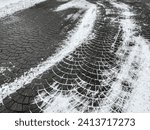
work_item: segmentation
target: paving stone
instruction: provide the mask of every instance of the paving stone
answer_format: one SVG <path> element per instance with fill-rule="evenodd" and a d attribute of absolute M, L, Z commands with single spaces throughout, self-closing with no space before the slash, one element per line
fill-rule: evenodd
<path fill-rule="evenodd" d="M 114 15 L 111 11 L 107 16 L 104 8 L 98 10 L 104 13 L 101 14 L 97 13 L 98 16 L 93 31 L 95 36 L 87 41 L 84 42 L 74 51 L 68 55 L 43 74 L 36 78 L 32 82 L 5 98 L 0 106 L 0 112 L 29 112 L 38 113 L 44 111 L 43 103 L 48 106 L 50 102 L 41 101 L 34 102 L 38 97 L 55 96 L 61 94 L 64 96 L 73 96 L 78 97 L 71 100 L 72 103 L 76 104 L 74 109 L 81 111 L 85 106 L 85 109 L 81 112 L 92 112 L 100 109 L 102 101 L 109 95 L 113 81 L 116 81 L 116 74 L 120 69 L 118 63 L 120 60 L 116 53 L 122 44 L 122 40 L 123 31 L 121 30 L 117 38 L 115 38 L 120 26 L 119 22 L 112 23 L 111 20 L 118 16 L 117 11 L 109 2 L 105 1 L 103 3 L 107 9 L 112 9 L 115 13 Z M 0 20 L 0 62 L 9 61 L 16 67 L 12 69 L 13 74 L 6 74 L 13 79 L 20 76 L 30 69 L 37 66 L 41 62 L 54 54 L 57 48 L 60 47 L 60 42 L 65 38 L 67 34 L 76 24 L 79 19 L 76 21 L 69 20 L 65 21 L 64 17 L 71 13 L 71 12 L 75 14 L 79 10 L 73 9 L 63 11 L 59 13 L 49 11 L 50 7 L 57 7 L 60 3 L 53 0 L 47 1 L 37 5 L 36 6 L 14 14 L 12 16 L 19 18 L 19 22 L 9 23 L 11 16 L 8 16 L 4 19 Z M 149 14 L 149 9 L 146 7 L 141 14 L 141 9 L 138 7 L 145 8 L 138 3 L 127 3 L 133 6 L 133 10 L 140 14 L 134 17 L 138 20 L 141 27 L 142 34 L 145 38 L 150 39 L 150 28 L 144 26 L 143 22 L 149 26 L 150 24 L 150 17 L 145 14 Z M 120 99 L 111 106 L 111 112 L 117 112 L 119 113 L 123 111 L 121 107 L 117 103 L 123 101 Z M 122 84 L 122 92 L 132 92 L 129 81 L 124 81 Z M 6 78 L 4 75 L 0 75 L 0 85 L 6 83 Z M 134 43 L 129 43 L 129 47 L 133 47 Z M 90 1 L 91 2 L 96 4 L 98 0 Z M 79 99 L 86 102 L 80 102 L 76 99 Z M 111 43 L 115 43 L 113 48 Z M 129 53 L 124 54 L 129 56 Z"/>

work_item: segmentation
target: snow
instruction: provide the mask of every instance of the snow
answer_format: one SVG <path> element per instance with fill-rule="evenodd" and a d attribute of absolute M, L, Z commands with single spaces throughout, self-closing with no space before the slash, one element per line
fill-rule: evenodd
<path fill-rule="evenodd" d="M 1 103 L 3 99 L 12 93 L 13 93 L 17 90 L 32 82 L 32 81 L 43 73 L 51 68 L 52 66 L 61 61 L 61 60 L 72 52 L 85 41 L 88 40 L 88 37 L 91 33 L 93 29 L 96 18 L 96 12 L 97 8 L 96 5 L 89 3 L 84 0 L 80 0 L 79 2 L 78 0 L 78 6 L 75 1 L 68 4 L 69 3 L 66 3 L 68 7 L 63 9 L 71 8 L 74 7 L 79 8 L 85 7 L 86 4 L 89 8 L 88 8 L 83 16 L 83 17 L 79 22 L 77 26 L 69 35 L 67 40 L 63 41 L 62 41 L 64 45 L 57 53 L 50 57 L 45 61 L 41 63 L 36 67 L 31 69 L 19 78 L 17 78 L 14 82 L 10 83 L 3 84 L 0 89 L 0 93 L 1 97 L 0 96 L 0 101 Z M 63 10 L 62 8 L 58 7 L 57 11 Z M 64 7 L 66 6 L 64 5 L 63 5 Z M 80 6 L 81 4 L 81 7 Z"/>
<path fill-rule="evenodd" d="M 45 1 L 47 0 L 0 0 L 0 18 L 4 17 L 8 15 L 10 15 L 20 10 L 22 10 L 33 6 L 38 3 Z"/>
<path fill-rule="evenodd" d="M 127 112 L 145 113 L 150 112 L 150 63 L 150 57 L 149 59 L 150 54 L 150 50 L 148 44 L 150 44 L 149 41 L 140 36 L 135 41 L 141 45 L 139 48 L 140 54 L 139 53 L 140 63 L 139 76 L 137 81 L 134 84 L 135 87 L 134 88 L 133 94 L 129 103 L 128 104 L 127 108 Z"/>
<path fill-rule="evenodd" d="M 69 93 L 66 95 L 61 94 L 63 93 L 58 92 L 57 88 L 56 90 L 54 89 L 58 87 L 57 82 L 54 82 L 50 87 L 54 88 L 53 89 L 53 92 L 47 92 L 44 88 L 41 93 L 41 89 L 40 91 L 39 89 L 38 96 L 34 99 L 33 104 L 39 104 L 37 103 L 42 102 L 42 105 L 38 107 L 42 110 L 43 113 L 59 112 L 64 113 L 70 113 L 75 112 L 73 113 L 78 113 L 79 111 L 75 109 L 78 104 L 79 106 L 79 102 L 80 103 L 84 104 L 84 107 L 83 105 L 81 111 L 84 111 L 88 105 L 88 102 L 85 100 L 84 100 L 76 94 L 74 93 Z M 75 88 L 74 91 L 76 91 Z"/>
<path fill-rule="evenodd" d="M 124 17 L 124 18 L 120 20 L 120 24 L 123 30 L 123 43 L 121 47 L 118 52 L 118 56 L 121 52 L 122 49 L 125 53 L 127 50 L 129 55 L 126 58 L 125 62 L 121 65 L 121 69 L 117 77 L 117 81 L 113 83 L 111 92 L 107 99 L 103 101 L 101 112 L 110 112 L 111 108 L 111 106 L 115 104 L 120 107 L 123 111 L 124 112 L 150 112 L 150 63 L 150 57 L 149 59 L 150 52 L 150 48 L 148 45 L 150 44 L 148 40 L 141 36 L 136 36 L 137 30 L 140 31 L 140 26 L 137 25 L 135 20 L 131 17 L 135 15 L 137 15 L 132 13 L 130 7 L 124 4 L 120 3 L 114 3 L 113 1 L 112 5 L 117 8 L 121 10 L 120 15 Z M 121 83 L 122 81 L 126 81 L 129 83 L 131 83 L 130 88 L 133 89 L 132 92 L 127 92 L 122 90 L 122 87 Z M 118 98 L 120 101 L 125 98 L 126 96 L 126 99 L 125 104 L 119 102 L 118 105 L 116 101 Z M 132 47 L 127 46 L 129 43 L 133 43 L 136 44 Z M 128 74 L 135 74 L 136 78 L 134 79 Z M 138 70 L 134 69 L 133 63 L 134 64 L 136 64 L 138 68 L 136 69 Z M 122 56 L 124 56 L 124 52 Z"/>
<path fill-rule="evenodd" d="M 121 46 L 116 54 L 121 58 L 125 58 L 125 62 L 121 63 L 121 69 L 117 75 L 117 80 L 112 85 L 110 93 L 106 99 L 104 99 L 100 107 L 102 109 L 98 112 L 110 112 L 111 107 L 115 104 L 116 99 L 128 97 L 125 104 L 118 104 L 122 107 L 123 112 L 150 112 L 150 57 L 149 59 L 150 53 L 150 42 L 142 36 L 137 36 L 136 33 L 140 30 L 140 26 L 137 25 L 133 17 L 135 15 L 131 10 L 129 6 L 123 3 L 111 2 L 112 5 L 120 10 L 120 16 L 124 18 L 119 20 L 120 26 L 123 31 L 123 41 Z M 0 89 L 0 103 L 2 103 L 4 98 L 22 87 L 32 82 L 36 78 L 46 71 L 50 69 L 52 66 L 61 61 L 61 60 L 72 52 L 85 41 L 89 40 L 91 33 L 92 32 L 97 15 L 96 14 L 97 9 L 96 5 L 90 3 L 85 0 L 72 0 L 58 7 L 55 11 L 59 11 L 66 10 L 70 8 L 78 8 L 85 11 L 82 18 L 78 23 L 74 30 L 69 34 L 67 39 L 63 41 L 63 46 L 59 49 L 57 53 L 50 57 L 45 61 L 41 63 L 36 67 L 31 69 L 19 78 L 17 78 L 14 82 L 10 83 L 3 84 Z M 56 91 L 51 94 L 47 96 L 48 92 L 44 92 L 40 93 L 35 99 L 34 103 L 37 103 L 43 101 L 42 107 L 44 107 L 45 103 L 48 104 L 44 109 L 44 112 L 78 112 L 73 109 L 76 104 L 70 105 L 74 98 L 80 102 L 84 102 L 79 99 L 74 95 L 69 95 L 65 96 L 61 94 Z M 19 10 L 27 8 L 33 6 L 37 2 L 41 2 L 45 0 L 30 0 L 6 0 L 5 1 L 0 0 L 0 17 L 6 16 L 7 14 L 11 14 Z M 127 92 L 122 90 L 121 82 L 127 81 L 131 84 L 132 92 Z M 0 74 L 7 70 L 8 68 L 0 67 Z M 130 73 L 136 74 L 137 78 L 132 80 Z M 137 70 L 133 69 L 133 65 L 135 62 L 137 65 Z M 129 43 L 133 43 L 136 44 L 132 47 L 128 47 Z M 53 88 L 57 87 L 55 81 L 51 87 Z M 128 56 L 126 57 L 123 55 L 128 51 Z M 79 14 L 75 14 L 74 18 L 79 17 Z M 68 0 L 60 0 L 64 2 Z M 113 43 L 112 46 L 113 47 L 115 43 Z"/>
<path fill-rule="evenodd" d="M 92 6 L 94 5 L 90 4 L 88 4 L 90 3 L 85 0 L 73 0 L 69 2 L 60 6 L 56 9 L 56 11 L 60 11 L 65 10 L 69 8 L 77 8 L 84 9 L 88 9 Z"/>
<path fill-rule="evenodd" d="M 130 98 L 124 108 L 126 112 L 150 112 L 150 85 L 149 87 L 150 81 L 150 76 L 149 78 L 150 72 L 150 58 L 149 60 L 150 50 L 148 45 L 149 43 L 150 42 L 143 37 L 134 35 L 138 32 L 135 30 L 140 30 L 140 28 L 136 23 L 131 17 L 135 15 L 130 10 L 126 5 L 122 4 L 119 7 L 118 4 L 112 4 L 116 6 L 114 7 L 122 8 L 123 10 L 122 14 L 126 19 L 120 21 L 121 24 L 123 28 L 124 36 L 124 48 L 126 48 L 126 50 L 128 50 L 130 49 L 125 47 L 129 42 L 131 42 L 135 43 L 135 45 L 131 51 L 128 58 L 126 63 L 123 65 L 121 73 L 119 74 L 120 80 L 125 79 L 132 83 L 133 92 L 127 96 Z M 137 64 L 139 68 L 137 72 L 132 72 L 134 71 L 132 68 L 132 63 L 136 63 Z M 129 75 L 129 71 L 131 73 L 136 73 L 136 74 L 138 78 L 137 80 L 133 80 Z"/>
<path fill-rule="evenodd" d="M 74 21 L 76 20 L 81 16 L 82 10 L 78 11 L 77 13 L 73 14 L 66 15 L 68 16 L 64 19 L 66 20 L 71 19 Z"/>
<path fill-rule="evenodd" d="M 44 113 L 57 112 L 57 113 L 59 112 L 63 113 L 61 112 L 76 112 L 78 111 L 74 110 L 74 106 L 72 105 L 71 104 L 71 103 L 73 100 L 74 95 L 71 95 L 65 96 L 61 94 L 57 94 L 55 93 L 48 96 L 44 96 L 48 93 L 43 92 L 42 93 L 38 95 L 35 99 L 34 103 L 37 103 L 43 101 L 43 103 L 41 107 L 41 108 Z"/>
<path fill-rule="evenodd" d="M 118 95 L 126 96 L 126 93 L 122 92 L 121 83 L 122 81 L 128 77 L 128 72 L 130 68 L 132 62 L 135 54 L 137 50 L 137 49 L 136 45 L 130 54 L 127 61 L 123 64 L 121 66 L 121 71 L 118 73 L 116 78 L 118 79 L 117 81 L 113 83 L 111 87 L 113 89 L 110 91 L 110 95 L 105 99 L 104 100 L 102 104 L 101 103 L 101 108 L 100 112 L 110 112 L 111 106 L 114 104 L 115 100 L 120 96 Z M 125 51 L 129 49 L 127 46 L 129 42 L 133 41 L 132 38 L 134 36 L 135 32 L 136 25 L 134 23 L 133 19 L 129 18 L 134 14 L 130 13 L 129 6 L 125 5 L 126 4 L 111 2 L 111 4 L 115 7 L 120 9 L 122 11 L 118 14 L 124 18 L 119 21 L 120 23 L 120 28 L 122 28 L 123 32 L 123 40 L 122 45 L 119 49 L 117 53 L 120 55 L 120 51 L 122 50 L 126 50 Z M 130 14 L 132 15 L 129 15 Z"/>
<path fill-rule="evenodd" d="M 0 8 L 2 8 L 9 5 L 15 3 L 17 3 L 22 0 L 0 0 Z"/>
<path fill-rule="evenodd" d="M 10 68 L 6 67 L 0 67 L 0 74 L 2 74 L 7 70 L 9 70 L 10 72 Z"/>

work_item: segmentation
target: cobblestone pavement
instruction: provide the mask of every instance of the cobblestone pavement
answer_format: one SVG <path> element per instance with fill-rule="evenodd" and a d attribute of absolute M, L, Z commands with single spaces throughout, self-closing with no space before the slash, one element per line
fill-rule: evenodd
<path fill-rule="evenodd" d="M 16 91 L 4 97 L 0 106 L 0 112 L 27 112 L 25 113 L 31 112 L 35 113 L 40 112 L 120 112 L 126 112 L 127 110 L 126 105 L 129 100 L 134 88 L 133 85 L 133 81 L 138 81 L 138 76 L 137 72 L 139 66 L 135 60 L 131 64 L 128 76 L 131 81 L 126 78 L 120 79 L 119 74 L 121 73 L 123 64 L 127 61 L 134 46 L 136 46 L 134 42 L 130 42 L 125 49 L 123 44 L 124 40 L 124 31 L 120 21 L 128 19 L 135 20 L 137 25 L 141 28 L 137 30 L 135 36 L 141 36 L 150 41 L 150 20 L 149 9 L 143 4 L 137 2 L 131 3 L 125 3 L 123 4 L 131 8 L 128 10 L 135 13 L 131 18 L 127 18 L 120 14 L 122 10 L 114 6 L 113 2 L 96 0 L 92 1 L 88 0 L 97 6 L 97 16 L 94 27 L 89 39 L 81 44 L 80 46 L 46 71 L 34 79 L 31 83 L 24 85 Z M 57 53 L 57 49 L 62 46 L 61 42 L 67 38 L 67 34 L 75 27 L 80 17 L 75 20 L 65 20 L 66 16 L 80 12 L 81 17 L 85 12 L 74 8 L 58 12 L 52 11 L 57 7 L 66 2 L 57 2 L 54 0 L 49 0 L 51 1 L 44 2 L 33 7 L 16 13 L 10 16 L 0 19 L 0 86 L 5 86 L 21 76 L 26 72 L 35 67 L 40 63 L 44 61 L 49 57 Z M 115 83 L 119 83 L 119 91 L 116 97 L 111 97 L 114 92 Z"/>

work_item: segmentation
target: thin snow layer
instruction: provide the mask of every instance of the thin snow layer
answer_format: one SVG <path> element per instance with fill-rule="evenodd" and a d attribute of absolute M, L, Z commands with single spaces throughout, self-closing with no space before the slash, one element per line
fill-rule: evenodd
<path fill-rule="evenodd" d="M 3 84 L 0 88 L 0 102 L 7 96 L 24 86 L 32 82 L 32 80 L 36 78 L 46 71 L 50 69 L 52 66 L 61 61 L 61 60 L 72 52 L 85 41 L 88 40 L 88 37 L 91 33 L 93 29 L 96 18 L 96 14 L 97 6 L 93 4 L 89 3 L 88 3 L 88 7 L 89 7 L 83 16 L 83 17 L 77 26 L 68 37 L 68 39 L 64 41 L 64 45 L 59 52 L 54 55 L 55 56 L 50 57 L 45 61 L 41 63 L 36 67 L 31 69 L 19 78 L 17 78 L 14 82 L 10 83 Z M 81 3 L 78 2 L 79 5 L 84 3 L 83 1 L 81 1 Z M 70 4 L 70 6 L 75 6 Z M 87 4 L 87 2 L 85 2 L 85 4 Z M 72 4 L 74 4 L 73 2 Z M 78 6 L 77 7 L 78 9 Z"/>
<path fill-rule="evenodd" d="M 109 112 L 111 107 L 114 103 L 117 98 L 121 95 L 127 96 L 127 93 L 123 93 L 122 90 L 121 86 L 121 82 L 125 80 L 129 76 L 128 73 L 130 69 L 130 67 L 134 59 L 134 57 L 137 51 L 137 44 L 132 50 L 126 62 L 121 65 L 121 70 L 118 74 L 117 78 L 118 80 L 112 84 L 112 89 L 109 96 L 103 102 L 103 104 L 101 104 L 101 112 Z M 122 49 L 125 53 L 128 49 L 129 51 L 128 45 L 130 42 L 134 42 L 134 38 L 133 38 L 136 31 L 134 31 L 137 27 L 133 19 L 129 18 L 134 14 L 129 15 L 130 14 L 129 11 L 129 7 L 126 5 L 122 4 L 120 5 L 116 3 L 112 3 L 114 6 L 120 9 L 122 7 L 120 15 L 124 17 L 124 19 L 120 20 L 120 25 L 123 31 L 123 40 L 121 48 L 117 52 L 121 59 L 123 57 L 124 53 L 121 56 L 121 53 Z M 129 13 L 125 13 L 127 12 L 128 12 Z"/>
<path fill-rule="evenodd" d="M 33 6 L 38 3 L 45 1 L 47 0 L 0 0 L 0 18 L 4 17 L 8 15 L 10 15 L 20 10 L 22 10 Z"/>
<path fill-rule="evenodd" d="M 113 4 L 114 6 L 115 7 L 122 10 L 123 11 L 128 11 L 129 10 L 129 6 L 123 3 L 111 2 L 112 6 Z M 122 11 L 122 13 L 123 13 L 123 12 Z"/>
<path fill-rule="evenodd" d="M 9 5 L 15 3 L 17 3 L 22 0 L 0 0 L 0 8 L 2 8 Z"/>
<path fill-rule="evenodd" d="M 87 9 L 92 8 L 90 7 L 94 5 L 92 4 L 88 4 L 90 3 L 85 0 L 73 0 L 69 2 L 60 6 L 56 9 L 56 11 L 60 11 L 65 10 L 69 8 L 74 8 Z"/>
<path fill-rule="evenodd" d="M 120 24 L 123 30 L 123 43 L 122 47 L 118 50 L 118 55 L 121 54 L 121 51 L 125 52 L 120 56 L 124 57 L 123 56 L 127 51 L 129 56 L 126 58 L 125 62 L 123 62 L 121 66 L 121 70 L 118 74 L 117 79 L 119 79 L 115 82 L 114 82 L 112 86 L 112 90 L 106 100 L 103 101 L 101 112 L 110 112 L 112 104 L 113 105 L 115 105 L 123 110 L 123 112 L 150 112 L 150 63 L 149 65 L 150 61 L 149 54 L 150 56 L 150 50 L 148 45 L 149 41 L 145 39 L 141 36 L 136 36 L 137 30 L 140 30 L 140 28 L 136 23 L 136 22 L 132 17 L 132 16 L 136 15 L 131 12 L 130 13 L 130 9 L 131 8 L 126 5 L 118 3 L 112 3 L 115 7 L 120 9 L 121 10 L 121 14 L 119 14 L 125 18 L 121 20 L 120 19 Z M 126 80 L 129 84 L 128 88 L 129 87 L 132 91 L 123 91 L 122 86 L 122 82 Z M 131 43 L 135 44 L 135 46 L 131 47 L 127 46 Z"/>
<path fill-rule="evenodd" d="M 81 103 L 87 104 L 86 103 L 86 102 L 81 100 L 80 98 L 75 95 L 71 94 L 66 95 L 62 95 L 62 93 L 59 93 L 56 91 L 52 93 L 50 93 L 43 91 L 45 92 L 39 93 L 39 95 L 35 98 L 33 103 L 36 104 L 42 101 L 43 102 L 41 106 L 39 108 L 43 111 L 41 112 L 48 113 L 55 112 L 66 113 L 73 112 L 77 113 L 80 112 L 75 109 L 76 105 L 78 105 L 78 103 L 76 102 L 75 104 L 74 100 L 80 102 Z M 52 86 L 54 87 L 58 87 L 55 85 L 58 84 L 54 82 Z M 83 110 L 85 109 L 83 108 L 82 108 Z"/>
<path fill-rule="evenodd" d="M 134 84 L 135 87 L 134 88 L 133 94 L 129 103 L 128 104 L 127 108 L 127 112 L 145 112 L 150 112 L 150 57 L 149 59 L 150 53 L 150 47 L 148 45 L 150 44 L 149 41 L 140 36 L 136 39 L 137 41 L 141 46 L 139 47 L 140 55 L 139 53 L 140 63 L 139 73 L 138 76 L 139 76 L 137 81 Z"/>
<path fill-rule="evenodd" d="M 150 52 L 148 44 L 149 44 L 148 40 L 147 40 L 141 36 L 136 36 L 134 35 L 138 32 L 135 30 L 139 30 L 140 28 L 135 22 L 131 17 L 135 15 L 135 14 L 131 13 L 129 7 L 127 10 L 126 6 L 121 5 L 122 8 L 126 9 L 126 11 L 124 10 L 122 14 L 123 15 L 124 15 L 126 19 L 120 22 L 123 28 L 124 32 L 124 41 L 125 45 L 128 45 L 130 43 L 135 43 L 135 45 L 131 51 L 131 52 L 129 55 L 127 62 L 123 65 L 121 73 L 120 72 L 119 76 L 121 79 L 125 79 L 132 83 L 133 92 L 127 96 L 130 98 L 128 102 L 125 106 L 126 112 L 150 112 L 150 69 L 150 57 L 149 59 Z M 130 73 L 136 74 L 138 79 L 136 80 L 131 79 L 130 75 L 129 77 L 129 72 Z M 133 67 L 132 64 L 134 64 L 138 65 L 139 69 L 135 72 L 132 67 Z M 126 50 L 129 50 L 129 48 L 126 48 Z"/>
<path fill-rule="evenodd" d="M 38 107 L 40 108 L 42 112 L 46 113 L 57 112 L 66 113 L 70 113 L 74 112 L 75 113 L 84 112 L 84 110 L 86 110 L 88 105 L 88 101 L 87 100 L 83 100 L 81 97 L 80 98 L 76 92 L 76 90 L 74 89 L 72 90 L 76 93 L 70 92 L 66 94 L 68 95 L 64 95 L 56 89 L 55 91 L 55 88 L 59 88 L 58 87 L 57 82 L 54 82 L 50 87 L 54 88 L 53 89 L 53 91 L 49 93 L 50 92 L 47 92 L 44 88 L 41 93 L 41 89 L 40 91 L 39 89 L 38 96 L 36 96 L 33 102 L 33 104 L 39 104 L 37 103 L 42 102 L 42 105 Z M 78 107 L 79 103 L 84 104 L 84 106 L 80 106 L 80 110 L 77 110 L 76 107 L 77 105 Z"/>
<path fill-rule="evenodd" d="M 57 112 L 69 112 L 69 109 L 71 111 L 70 101 L 72 100 L 72 97 L 67 97 L 66 95 L 66 97 L 60 94 L 61 95 L 56 96 L 53 102 L 52 103 L 51 101 L 49 98 L 48 102 L 51 102 L 48 106 L 45 108 L 44 113 Z M 44 102 L 46 99 L 45 97 Z"/>

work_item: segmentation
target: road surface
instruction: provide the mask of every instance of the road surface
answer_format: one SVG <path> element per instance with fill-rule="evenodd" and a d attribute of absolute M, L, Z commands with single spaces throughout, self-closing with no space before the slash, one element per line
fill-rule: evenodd
<path fill-rule="evenodd" d="M 0 18 L 0 113 L 16 112 L 27 113 L 31 112 L 35 113 L 44 112 L 107 112 L 114 113 L 137 112 L 150 112 L 150 31 L 150 20 L 149 9 L 147 5 L 143 3 L 137 2 L 128 3 L 116 1 L 87 0 L 60 1 L 52 0 L 48 0 L 32 7 L 25 9 L 4 17 Z"/>

